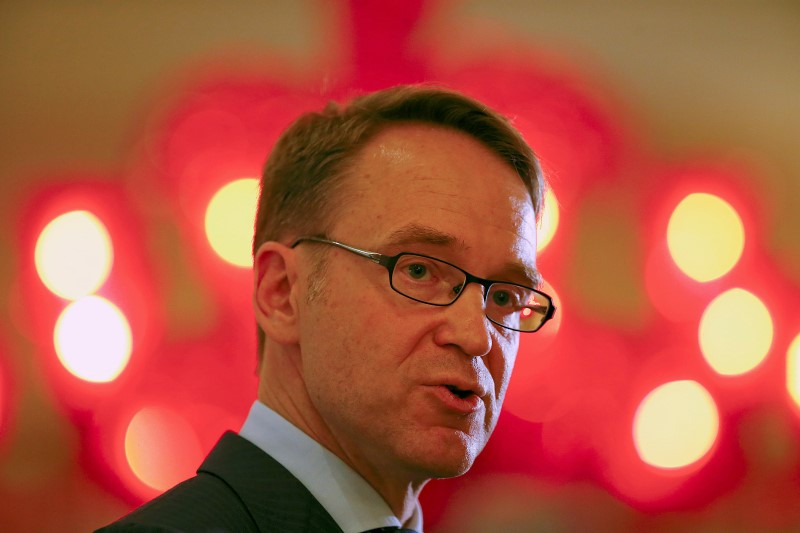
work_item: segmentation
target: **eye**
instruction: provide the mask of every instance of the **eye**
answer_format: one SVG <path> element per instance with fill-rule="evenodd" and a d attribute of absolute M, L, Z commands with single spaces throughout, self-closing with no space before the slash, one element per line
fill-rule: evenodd
<path fill-rule="evenodd" d="M 406 266 L 406 271 L 409 277 L 415 280 L 422 280 L 426 279 L 429 275 L 429 270 L 427 266 L 421 263 L 413 263 Z"/>
<path fill-rule="evenodd" d="M 492 293 L 492 300 L 495 305 L 502 307 L 508 306 L 512 298 L 509 292 L 505 290 L 497 290 Z"/>
<path fill-rule="evenodd" d="M 527 299 L 527 291 L 522 287 L 509 284 L 496 284 L 492 286 L 490 296 L 492 304 L 498 307 L 507 308 L 515 310 L 524 307 L 524 303 Z"/>

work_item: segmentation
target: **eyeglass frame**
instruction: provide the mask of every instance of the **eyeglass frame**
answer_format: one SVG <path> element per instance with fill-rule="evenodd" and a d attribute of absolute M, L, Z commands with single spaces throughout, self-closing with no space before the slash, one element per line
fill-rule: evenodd
<path fill-rule="evenodd" d="M 401 252 L 393 256 L 365 250 L 337 241 L 317 236 L 301 236 L 290 245 L 292 249 L 304 242 L 313 242 L 336 246 L 384 267 L 389 275 L 390 288 L 395 292 L 413 301 L 432 306 L 443 307 L 451 306 L 459 299 L 467 285 L 471 283 L 477 283 L 484 288 L 483 299 L 485 304 L 493 284 L 505 284 L 520 287 L 533 292 L 545 298 L 549 304 L 548 309 L 537 328 L 533 330 L 521 330 L 504 325 L 494 320 L 485 313 L 486 318 L 492 323 L 505 329 L 522 333 L 533 333 L 538 331 L 554 316 L 556 309 L 551 296 L 533 287 L 507 281 L 486 279 L 473 275 L 460 267 L 451 263 L 435 257 L 413 252 Z M 406 255 L 418 256 L 445 264 L 456 269 L 465 275 L 465 280 L 463 286 L 450 303 L 433 303 L 410 296 L 395 288 L 393 280 L 393 271 L 400 258 Z"/>

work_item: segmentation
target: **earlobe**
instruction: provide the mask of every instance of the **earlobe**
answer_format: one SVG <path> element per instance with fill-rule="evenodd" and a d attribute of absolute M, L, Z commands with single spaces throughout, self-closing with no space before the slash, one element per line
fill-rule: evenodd
<path fill-rule="evenodd" d="M 273 341 L 282 344 L 289 344 L 297 342 L 297 329 L 296 325 L 297 311 L 294 295 L 295 283 L 297 278 L 294 251 L 281 243 L 270 241 L 262 244 L 256 252 L 254 260 L 254 309 L 257 322 L 268 337 Z"/>

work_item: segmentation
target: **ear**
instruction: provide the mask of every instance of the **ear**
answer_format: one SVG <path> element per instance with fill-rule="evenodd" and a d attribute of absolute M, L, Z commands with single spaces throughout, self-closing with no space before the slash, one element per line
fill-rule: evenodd
<path fill-rule="evenodd" d="M 257 251 L 254 260 L 254 308 L 256 320 L 268 338 L 280 344 L 289 344 L 298 342 L 297 319 L 297 310 L 295 295 L 297 275 L 294 251 L 281 243 L 270 241 L 262 244 Z"/>

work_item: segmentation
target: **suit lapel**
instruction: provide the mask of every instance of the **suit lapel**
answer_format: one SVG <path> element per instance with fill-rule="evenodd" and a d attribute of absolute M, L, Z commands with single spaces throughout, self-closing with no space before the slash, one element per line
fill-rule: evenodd
<path fill-rule="evenodd" d="M 320 532 L 325 533 L 343 533 L 327 512 L 311 494 L 304 485 L 279 463 L 252 443 L 232 432 L 226 432 L 197 471 L 216 476 L 228 484 L 241 500 L 260 530 L 264 533 L 278 531 L 290 533 Z"/>

